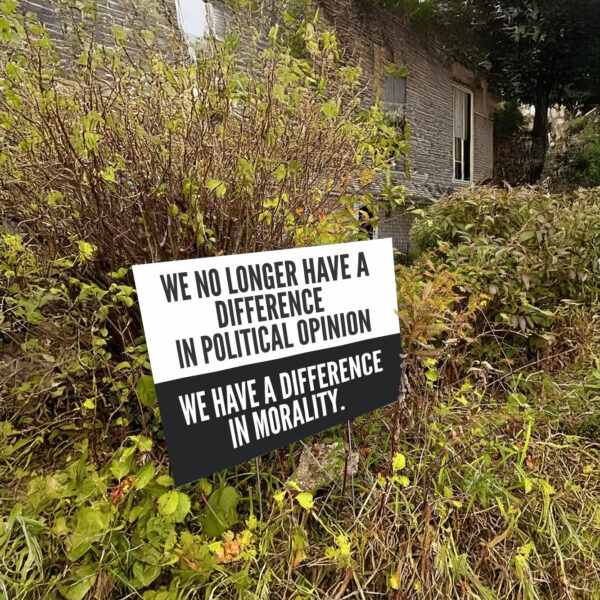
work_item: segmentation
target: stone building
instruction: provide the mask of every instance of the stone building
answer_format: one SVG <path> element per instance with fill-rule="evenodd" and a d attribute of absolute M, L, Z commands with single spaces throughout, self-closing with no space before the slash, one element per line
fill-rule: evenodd
<path fill-rule="evenodd" d="M 462 65 L 452 62 L 427 40 L 422 38 L 401 15 L 359 0 L 321 0 L 320 4 L 326 21 L 331 25 L 364 71 L 367 100 L 383 102 L 384 109 L 406 120 L 410 130 L 410 147 L 409 158 L 410 180 L 405 180 L 403 164 L 396 174 L 396 181 L 404 184 L 409 195 L 426 203 L 456 189 L 485 181 L 493 176 L 493 119 L 495 100 L 488 90 L 486 81 Z M 413 216 L 399 210 L 382 216 L 377 233 L 378 237 L 392 237 L 396 248 L 405 253 L 410 245 L 408 235 Z"/>
<path fill-rule="evenodd" d="M 405 176 L 406 164 L 398 164 L 394 182 L 405 185 L 408 195 L 426 203 L 456 189 L 485 181 L 493 176 L 493 115 L 495 108 L 494 98 L 488 91 L 485 79 L 461 65 L 452 62 L 429 40 L 424 38 L 399 14 L 360 0 L 317 0 L 324 22 L 333 27 L 352 58 L 362 66 L 365 89 L 365 102 L 370 103 L 379 100 L 392 119 L 400 124 L 407 123 L 410 130 L 409 179 Z M 128 29 L 145 29 L 150 18 L 153 27 L 162 26 L 167 30 L 178 26 L 192 42 L 209 31 L 218 37 L 224 36 L 230 16 L 229 10 L 218 0 L 208 3 L 201 0 L 97 0 L 96 34 L 98 41 L 112 37 L 113 24 Z M 53 9 L 45 0 L 21 0 L 21 8 L 35 13 L 57 40 L 59 47 L 66 54 L 69 50 L 66 12 L 79 10 L 74 8 Z M 405 254 L 409 248 L 409 231 L 413 216 L 401 209 L 382 216 L 376 235 L 380 237 L 392 237 L 396 248 Z"/>

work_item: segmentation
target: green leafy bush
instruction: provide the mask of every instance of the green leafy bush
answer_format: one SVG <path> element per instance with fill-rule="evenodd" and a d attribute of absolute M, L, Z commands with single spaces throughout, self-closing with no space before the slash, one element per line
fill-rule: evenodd
<path fill-rule="evenodd" d="M 488 305 L 485 311 L 485 319 L 494 324 L 494 334 L 507 343 L 506 354 L 511 357 L 516 348 L 525 346 L 534 351 L 555 340 L 550 328 L 567 302 L 593 303 L 599 296 L 600 222 L 599 190 L 580 190 L 570 194 L 552 195 L 537 189 L 504 190 L 488 188 L 475 188 L 443 199 L 434 205 L 425 217 L 417 221 L 412 232 L 414 243 L 421 252 L 430 251 L 432 261 L 445 265 L 461 274 L 468 294 L 484 295 Z"/>
<path fill-rule="evenodd" d="M 208 40 L 197 49 L 197 60 L 190 63 L 186 47 L 165 48 L 158 35 L 144 35 L 146 52 L 131 54 L 124 30 L 116 29 L 114 47 L 97 46 L 80 23 L 80 61 L 65 68 L 44 28 L 30 16 L 20 17 L 13 2 L 2 2 L 0 64 L 0 241 L 0 389 L 0 598 L 119 597 L 142 589 L 146 599 L 180 598 L 184 591 L 229 577 L 221 565 L 231 562 L 245 565 L 226 585 L 249 586 L 242 572 L 254 561 L 257 520 L 247 505 L 257 498 L 227 485 L 227 476 L 182 492 L 173 490 L 165 461 L 164 441 L 129 267 L 132 263 L 270 249 L 364 238 L 353 206 L 367 206 L 377 220 L 377 200 L 363 189 L 376 177 L 383 177 L 393 158 L 408 149 L 377 108 L 365 110 L 360 103 L 357 68 L 344 62 L 335 35 L 321 29 L 314 19 L 287 18 L 285 27 L 256 42 L 233 35 L 223 44 Z M 285 40 L 294 37 L 293 51 Z M 87 4 L 83 15 L 94 15 Z"/>
<path fill-rule="evenodd" d="M 80 60 L 65 71 L 46 30 L 28 17 L 22 19 L 7 2 L 2 26 L 7 43 L 1 48 L 0 111 L 0 209 L 4 218 L 16 222 L 54 255 L 64 255 L 77 244 L 98 276 L 134 263 L 288 247 L 331 232 L 330 239 L 361 234 L 352 213 L 355 203 L 371 206 L 377 215 L 376 202 L 363 190 L 378 172 L 385 172 L 394 156 L 407 151 L 407 142 L 399 140 L 379 109 L 365 110 L 360 104 L 359 68 L 343 62 L 335 35 L 315 29 L 313 21 L 291 19 L 285 30 L 273 27 L 264 48 L 249 35 L 231 37 L 223 44 L 208 41 L 197 50 L 197 60 L 191 63 L 183 49 L 167 53 L 149 36 L 145 55 L 129 55 L 125 33 L 119 30 L 114 47 L 97 47 L 89 36 L 81 39 Z M 284 43 L 291 28 L 306 50 L 299 58 Z"/>

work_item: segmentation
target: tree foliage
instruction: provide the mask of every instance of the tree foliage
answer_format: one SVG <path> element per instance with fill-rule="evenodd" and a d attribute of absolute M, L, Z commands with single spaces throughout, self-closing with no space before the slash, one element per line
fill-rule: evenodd
<path fill-rule="evenodd" d="M 532 135 L 533 141 L 531 179 L 536 179 L 541 173 L 547 148 L 547 109 L 556 103 L 578 108 L 586 108 L 600 101 L 600 3 L 595 0 L 575 0 L 568 2 L 557 0 L 452 0 L 386 0 L 386 5 L 399 7 L 408 12 L 417 24 L 438 37 L 452 56 L 489 74 L 501 98 L 536 105 L 536 114 Z"/>

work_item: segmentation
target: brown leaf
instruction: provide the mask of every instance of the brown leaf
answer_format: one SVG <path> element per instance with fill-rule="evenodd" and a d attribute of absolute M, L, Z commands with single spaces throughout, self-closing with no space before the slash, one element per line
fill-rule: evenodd
<path fill-rule="evenodd" d="M 241 550 L 240 545 L 237 539 L 234 539 L 229 541 L 225 542 L 222 551 L 217 554 L 218 562 L 221 563 L 226 563 L 231 562 L 239 558 L 240 552 Z"/>

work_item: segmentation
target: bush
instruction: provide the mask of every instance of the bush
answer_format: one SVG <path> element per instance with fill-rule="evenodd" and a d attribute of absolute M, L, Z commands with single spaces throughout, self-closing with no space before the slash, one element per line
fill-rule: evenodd
<path fill-rule="evenodd" d="M 87 596 L 118 597 L 146 588 L 145 599 L 183 598 L 182 585 L 199 588 L 212 576 L 225 580 L 224 563 L 238 560 L 248 568 L 255 556 L 256 517 L 252 514 L 253 492 L 244 493 L 244 515 L 252 517 L 245 531 L 222 540 L 223 528 L 237 525 L 239 493 L 227 485 L 229 475 L 204 483 L 185 493 L 174 491 L 167 469 L 162 430 L 129 267 L 132 263 L 264 250 L 365 238 L 359 225 L 354 205 L 366 206 L 376 222 L 378 201 L 364 189 L 377 177 L 383 177 L 392 159 L 407 149 L 376 107 L 367 112 L 361 107 L 357 68 L 345 62 L 334 35 L 309 20 L 287 18 L 287 26 L 252 45 L 233 35 L 223 45 L 210 40 L 197 49 L 197 62 L 177 59 L 188 54 L 184 47 L 166 55 L 148 32 L 146 53 L 131 55 L 122 31 L 117 32 L 114 48 L 94 46 L 84 35 L 80 62 L 65 70 L 46 31 L 35 20 L 17 15 L 12 2 L 1 2 L 0 105 L 0 339 L 2 345 L 0 423 L 0 593 L 12 598 L 62 597 L 79 600 Z M 193 510 L 195 525 L 183 526 Z M 247 585 L 240 572 L 239 589 Z M 285 40 L 292 36 L 293 52 Z"/>
<path fill-rule="evenodd" d="M 600 115 L 597 108 L 588 114 L 574 120 L 569 126 L 564 154 L 558 157 L 559 183 L 561 179 L 568 184 L 586 187 L 600 186 Z"/>
<path fill-rule="evenodd" d="M 435 203 L 426 216 L 415 223 L 412 233 L 414 243 L 420 252 L 430 252 L 432 261 L 445 265 L 461 274 L 468 294 L 483 295 L 487 303 L 485 318 L 494 325 L 494 333 L 506 346 L 506 353 L 510 358 L 520 346 L 534 351 L 555 340 L 549 329 L 565 304 L 570 302 L 593 303 L 599 296 L 598 262 L 600 255 L 600 190 L 580 190 L 571 194 L 553 195 L 536 189 L 506 190 L 487 188 L 475 188 L 458 193 Z"/>
<path fill-rule="evenodd" d="M 342 61 L 342 54 L 333 33 L 316 31 L 313 22 L 290 20 L 288 27 L 305 47 L 301 58 L 291 52 L 285 42 L 288 31 L 272 30 L 265 50 L 233 35 L 223 44 L 207 42 L 197 50 L 197 62 L 175 58 L 187 55 L 183 49 L 166 54 L 150 34 L 145 55 L 130 55 L 123 30 L 117 34 L 114 48 L 99 47 L 83 38 L 79 62 L 64 71 L 45 30 L 36 22 L 18 17 L 7 3 L 3 24 L 7 41 L 0 54 L 3 77 L 0 81 L 0 210 L 4 220 L 19 224 L 20 230 L 44 246 L 51 257 L 66 255 L 79 245 L 88 255 L 87 269 L 98 276 L 135 263 L 289 247 L 327 232 L 344 238 L 359 233 L 353 214 L 354 203 L 377 207 L 364 188 L 400 152 L 406 152 L 407 143 L 399 140 L 378 109 L 367 112 L 360 106 L 359 69 Z"/>
<path fill-rule="evenodd" d="M 357 68 L 345 62 L 334 36 L 313 21 L 289 18 L 284 30 L 273 29 L 266 41 L 257 34 L 256 46 L 233 35 L 223 44 L 207 39 L 197 50 L 197 62 L 189 62 L 185 46 L 164 55 L 159 37 L 147 36 L 146 54 L 131 54 L 123 31 L 117 31 L 114 48 L 93 45 L 81 28 L 81 60 L 66 71 L 45 29 L 29 17 L 18 16 L 12 3 L 4 3 L 1 19 L 6 43 L 0 50 L 0 281 L 7 292 L 0 301 L 0 333 L 7 360 L 0 372 L 3 401 L 0 418 L 28 424 L 35 414 L 39 425 L 64 419 L 71 427 L 92 418 L 91 449 L 104 445 L 108 431 L 120 442 L 129 428 L 159 426 L 144 409 L 154 409 L 143 384 L 149 366 L 129 267 L 134 263 L 264 250 L 366 237 L 356 218 L 355 204 L 372 208 L 373 220 L 377 219 L 377 200 L 364 189 L 376 176 L 384 176 L 391 160 L 406 149 L 377 108 L 366 112 L 360 105 Z M 286 39 L 293 35 L 295 48 L 304 45 L 300 59 L 289 50 Z M 105 422 L 104 436 L 96 427 Z"/>

